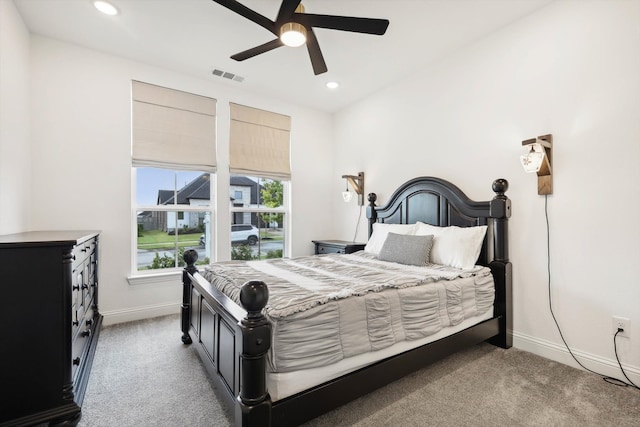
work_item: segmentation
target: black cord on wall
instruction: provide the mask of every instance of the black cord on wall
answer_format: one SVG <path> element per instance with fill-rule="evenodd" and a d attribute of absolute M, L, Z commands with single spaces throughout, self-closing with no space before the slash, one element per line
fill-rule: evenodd
<path fill-rule="evenodd" d="M 364 208 L 364 206 L 360 206 L 360 209 L 357 222 L 356 225 L 354 235 L 352 242 L 354 242 L 355 243 L 357 235 L 360 222 L 362 214 L 362 212 Z"/>
<path fill-rule="evenodd" d="M 547 237 L 547 262 L 548 284 L 548 294 L 549 308 L 553 319 L 563 343 L 571 356 L 582 368 L 601 377 L 608 383 L 619 386 L 630 386 L 640 390 L 627 376 L 618 357 L 617 352 L 616 338 L 620 330 L 615 333 L 613 340 L 614 346 L 614 350 L 618 364 L 623 374 L 629 382 L 629 384 L 619 379 L 601 374 L 584 366 L 574 354 L 565 339 L 562 332 L 553 310 L 552 304 L 551 291 L 550 245 L 550 231 L 548 211 L 548 196 L 545 194 L 545 213 Z"/>
<path fill-rule="evenodd" d="M 617 329 L 619 330 L 614 334 L 613 342 L 614 346 L 614 350 L 617 362 L 619 366 L 621 371 L 626 379 L 628 380 L 629 384 L 624 383 L 626 385 L 634 387 L 636 389 L 640 390 L 640 386 L 639 388 L 627 375 L 623 368 L 618 355 L 617 348 L 616 339 L 618 335 L 621 331 L 621 329 Z"/>

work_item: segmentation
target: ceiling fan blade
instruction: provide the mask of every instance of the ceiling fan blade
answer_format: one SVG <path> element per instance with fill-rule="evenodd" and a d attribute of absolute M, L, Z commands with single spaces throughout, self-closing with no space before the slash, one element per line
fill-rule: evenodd
<path fill-rule="evenodd" d="M 235 0 L 212 0 L 216 3 L 219 4 L 240 15 L 263 27 L 274 34 L 278 35 L 275 23 L 264 16 L 252 10 Z"/>
<path fill-rule="evenodd" d="M 370 34 L 383 35 L 386 31 L 390 20 L 384 19 L 366 18 L 328 15 L 306 14 L 293 14 L 292 20 L 300 23 L 308 28 L 313 27 Z"/>
<path fill-rule="evenodd" d="M 301 2 L 301 0 L 283 0 L 280 7 L 277 17 L 275 21 L 276 23 L 281 24 L 287 22 L 298 6 Z"/>
<path fill-rule="evenodd" d="M 282 41 L 278 38 L 266 43 L 244 51 L 233 55 L 232 54 L 231 58 L 237 61 L 243 61 L 250 58 L 255 56 L 269 51 L 284 45 L 283 44 Z"/>
<path fill-rule="evenodd" d="M 318 75 L 327 72 L 328 70 L 325 62 L 317 39 L 312 29 L 309 28 L 309 30 L 307 33 L 307 43 L 306 41 L 307 48 L 315 75 Z"/>

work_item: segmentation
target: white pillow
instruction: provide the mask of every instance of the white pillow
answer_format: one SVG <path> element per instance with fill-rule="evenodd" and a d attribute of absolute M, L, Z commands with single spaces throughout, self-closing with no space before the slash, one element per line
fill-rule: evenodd
<path fill-rule="evenodd" d="M 431 262 L 437 264 L 445 265 L 463 269 L 468 269 L 474 266 L 480 254 L 484 238 L 487 230 L 487 226 L 462 227 L 455 226 L 445 227 L 439 227 L 419 222 L 418 221 L 415 235 L 434 235 L 433 245 L 430 254 Z"/>
<path fill-rule="evenodd" d="M 417 228 L 416 224 L 397 224 L 375 223 L 373 225 L 373 232 L 366 245 L 364 251 L 378 256 L 389 232 L 392 232 L 396 234 L 412 235 Z"/>

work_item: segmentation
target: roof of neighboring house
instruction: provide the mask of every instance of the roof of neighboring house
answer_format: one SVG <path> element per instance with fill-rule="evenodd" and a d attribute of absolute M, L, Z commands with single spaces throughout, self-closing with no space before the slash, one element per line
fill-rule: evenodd
<path fill-rule="evenodd" d="M 170 190 L 159 190 L 158 193 L 158 197 L 157 204 L 159 205 L 163 205 L 168 203 L 168 202 L 173 200 L 174 191 Z"/>
<path fill-rule="evenodd" d="M 245 176 L 232 175 L 230 178 L 230 185 L 239 186 L 255 186 L 256 184 L 257 183 L 253 180 Z"/>
<path fill-rule="evenodd" d="M 257 184 L 255 181 L 245 176 L 232 175 L 230 178 L 230 186 L 242 186 L 250 188 L 250 204 L 254 205 L 258 203 L 258 197 L 257 190 L 262 188 L 262 186 Z M 232 201 L 236 199 L 231 198 Z"/>
<path fill-rule="evenodd" d="M 177 204 L 189 204 L 189 199 L 199 199 L 210 200 L 210 184 L 210 174 L 206 173 L 203 173 L 188 183 L 177 192 Z M 171 190 L 158 190 L 158 204 L 161 205 L 174 203 L 174 192 Z"/>
<path fill-rule="evenodd" d="M 190 199 L 210 200 L 210 174 L 203 173 L 177 191 L 177 204 L 189 204 Z M 242 186 L 251 188 L 251 204 L 257 204 L 257 187 L 263 186 L 256 186 L 256 182 L 245 176 L 230 176 L 230 185 L 235 186 Z M 174 192 L 171 190 L 159 190 L 157 204 L 161 205 L 174 203 Z"/>

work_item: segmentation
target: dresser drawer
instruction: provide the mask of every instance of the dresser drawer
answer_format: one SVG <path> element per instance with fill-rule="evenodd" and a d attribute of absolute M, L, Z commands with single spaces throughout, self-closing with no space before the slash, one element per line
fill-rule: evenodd
<path fill-rule="evenodd" d="M 72 305 L 71 309 L 72 315 L 72 337 L 78 333 L 78 329 L 82 327 L 82 321 L 89 309 L 94 296 L 95 290 L 97 283 L 97 239 L 93 238 L 77 244 L 73 249 L 72 284 Z"/>
<path fill-rule="evenodd" d="M 78 325 L 74 328 L 75 334 L 73 335 L 72 348 L 72 378 L 75 380 L 79 368 L 81 368 L 86 358 L 86 354 L 88 351 L 90 342 L 95 331 L 94 321 L 95 322 L 93 309 L 89 307 L 86 311 L 84 317 L 78 321 Z"/>
<path fill-rule="evenodd" d="M 333 253 L 344 254 L 348 254 L 364 249 L 365 245 L 364 243 L 351 242 L 338 240 L 314 240 L 313 242 L 315 245 L 315 254 L 326 254 Z"/>
<path fill-rule="evenodd" d="M 317 248 L 317 254 L 336 253 L 344 254 L 345 252 L 345 247 L 343 246 L 338 246 L 328 245 L 324 244 L 326 245 L 319 245 Z"/>

